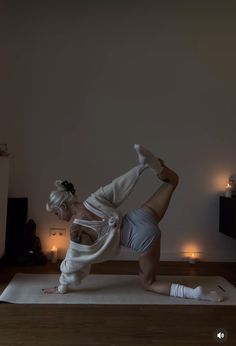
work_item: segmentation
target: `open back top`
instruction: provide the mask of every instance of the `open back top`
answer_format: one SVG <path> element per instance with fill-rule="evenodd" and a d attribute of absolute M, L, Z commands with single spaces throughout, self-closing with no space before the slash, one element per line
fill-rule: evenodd
<path fill-rule="evenodd" d="M 88 227 L 94 230 L 97 234 L 97 241 L 103 237 L 104 235 L 108 233 L 111 227 L 116 227 L 116 218 L 112 216 L 113 217 L 110 217 L 103 212 L 95 208 L 87 202 L 85 200 L 83 203 L 87 210 L 88 210 L 103 219 L 101 220 L 93 220 L 95 221 L 79 219 L 74 219 L 73 223 L 79 225 Z"/>

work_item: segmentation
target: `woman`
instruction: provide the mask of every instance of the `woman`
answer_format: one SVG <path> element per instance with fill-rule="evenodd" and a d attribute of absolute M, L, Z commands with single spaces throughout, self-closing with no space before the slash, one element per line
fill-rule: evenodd
<path fill-rule="evenodd" d="M 90 273 L 91 263 L 98 263 L 108 260 L 118 252 L 120 245 L 130 248 L 139 253 L 139 262 L 140 270 L 139 274 L 143 289 L 157 293 L 177 297 L 216 301 L 222 301 L 223 297 L 214 291 L 207 292 L 200 286 L 193 288 L 178 284 L 166 282 L 157 279 L 155 274 L 160 261 L 160 247 L 161 233 L 159 227 L 159 223 L 162 219 L 168 207 L 172 195 L 178 184 L 178 175 L 166 166 L 162 160 L 156 157 L 149 151 L 141 145 L 135 144 L 134 148 L 138 156 L 139 164 L 123 175 L 115 179 L 109 184 L 100 188 L 83 202 L 79 201 L 76 196 L 74 186 L 66 181 L 57 180 L 55 184 L 57 189 L 51 193 L 47 207 L 47 211 L 54 213 L 61 220 L 72 221 L 71 232 L 71 241 L 65 258 L 61 264 L 61 274 L 58 287 L 42 289 L 46 293 L 63 293 L 78 288 L 83 278 Z M 129 196 L 143 171 L 149 167 L 163 183 L 155 193 L 139 208 L 128 213 L 123 217 L 117 208 Z"/>

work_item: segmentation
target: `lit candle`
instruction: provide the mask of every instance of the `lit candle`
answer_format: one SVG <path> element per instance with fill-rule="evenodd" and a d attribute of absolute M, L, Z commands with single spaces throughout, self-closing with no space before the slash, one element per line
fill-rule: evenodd
<path fill-rule="evenodd" d="M 196 259 L 196 254 L 195 253 L 191 253 L 191 255 L 189 259 L 189 263 L 194 264 L 196 263 L 197 257 Z"/>
<path fill-rule="evenodd" d="M 51 250 L 51 261 L 52 263 L 56 263 L 57 261 L 57 247 L 56 249 L 55 244 Z"/>
<path fill-rule="evenodd" d="M 232 194 L 232 192 L 231 185 L 228 183 L 225 189 L 225 197 L 230 198 L 231 198 Z"/>

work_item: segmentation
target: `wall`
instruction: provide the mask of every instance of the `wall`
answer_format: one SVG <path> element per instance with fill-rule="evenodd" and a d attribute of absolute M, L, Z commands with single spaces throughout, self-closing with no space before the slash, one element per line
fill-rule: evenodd
<path fill-rule="evenodd" d="M 142 143 L 159 156 L 180 175 L 180 182 L 162 225 L 162 260 L 183 260 L 183 252 L 200 252 L 201 260 L 224 261 L 236 261 L 235 240 L 218 232 L 218 210 L 219 196 L 224 189 L 229 175 L 236 172 L 235 152 L 235 125 L 236 47 L 235 43 L 236 25 L 233 14 L 236 6 L 232 1 L 207 1 L 71 1 L 63 2 L 26 1 L 6 3 L 1 15 L 3 54 L 1 58 L 2 86 L 1 118 L 4 123 L 0 130 L 1 142 L 7 142 L 11 153 L 10 184 L 10 197 L 29 196 L 29 217 L 36 221 L 44 249 L 48 251 L 55 241 L 63 257 L 69 237 L 53 240 L 48 237 L 48 229 L 52 226 L 64 226 L 45 210 L 45 202 L 56 178 L 64 178 L 72 181 L 76 185 L 79 196 L 83 199 L 96 189 L 133 166 L 138 161 L 132 147 L 134 143 Z M 147 199 L 160 184 L 151 172 L 145 172 L 136 189 L 122 208 L 122 212 L 137 207 Z M 120 258 L 127 258 L 124 251 Z"/>

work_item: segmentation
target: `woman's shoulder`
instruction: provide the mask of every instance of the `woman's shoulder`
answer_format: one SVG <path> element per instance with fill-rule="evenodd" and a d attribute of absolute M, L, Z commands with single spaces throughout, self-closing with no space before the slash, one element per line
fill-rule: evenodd
<path fill-rule="evenodd" d="M 100 220 L 100 217 L 99 217 L 95 214 L 91 212 L 82 204 L 77 208 L 77 212 L 74 218 L 74 219 L 87 220 Z"/>
<path fill-rule="evenodd" d="M 77 208 L 76 213 L 74 216 L 74 220 L 77 219 L 86 219 L 86 214 L 87 214 L 84 206 L 83 205 L 79 205 Z"/>

